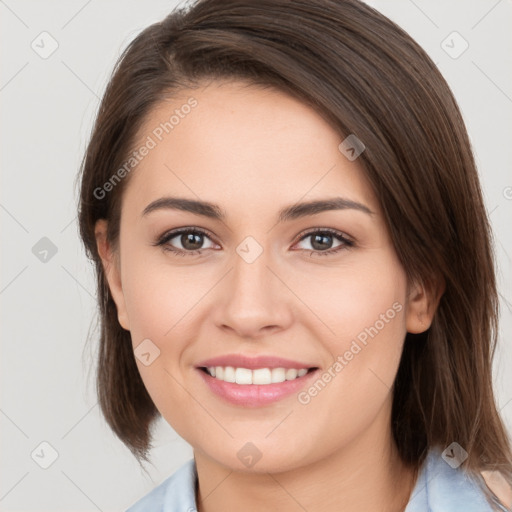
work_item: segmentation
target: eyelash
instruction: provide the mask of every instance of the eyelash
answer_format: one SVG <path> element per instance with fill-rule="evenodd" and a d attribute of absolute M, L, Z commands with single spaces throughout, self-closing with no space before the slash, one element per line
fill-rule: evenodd
<path fill-rule="evenodd" d="M 175 248 L 169 245 L 166 245 L 170 240 L 180 235 L 188 233 L 201 234 L 205 235 L 209 238 L 211 238 L 207 231 L 197 227 L 191 227 L 187 228 L 181 228 L 177 230 L 164 233 L 153 245 L 156 246 L 161 246 L 163 250 L 170 252 L 177 256 L 188 256 L 200 254 L 206 249 L 200 249 L 187 251 Z M 324 251 L 313 250 L 309 250 L 311 257 L 315 254 L 323 256 L 332 255 L 339 252 L 339 251 L 354 247 L 355 243 L 346 237 L 342 232 L 329 228 L 325 228 L 321 229 L 312 229 L 302 234 L 302 235 L 296 243 L 300 242 L 309 236 L 316 234 L 328 234 L 338 239 L 342 244 L 335 248 Z"/>

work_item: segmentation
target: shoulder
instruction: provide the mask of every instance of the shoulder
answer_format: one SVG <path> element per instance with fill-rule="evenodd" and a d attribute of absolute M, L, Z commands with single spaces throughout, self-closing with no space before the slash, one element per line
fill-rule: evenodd
<path fill-rule="evenodd" d="M 177 470 L 168 478 L 126 510 L 126 512 L 141 512 L 145 511 L 158 512 L 191 512 L 196 510 L 195 493 L 196 482 L 197 476 L 194 459 L 190 459 Z"/>
<path fill-rule="evenodd" d="M 461 466 L 453 467 L 443 458 L 440 449 L 432 449 L 428 454 L 422 466 L 405 512 L 453 512 L 457 511 L 472 512 L 494 512 L 487 498 L 484 491 L 485 481 L 464 470 Z M 505 507 L 497 505 L 496 510 L 506 511 Z"/>

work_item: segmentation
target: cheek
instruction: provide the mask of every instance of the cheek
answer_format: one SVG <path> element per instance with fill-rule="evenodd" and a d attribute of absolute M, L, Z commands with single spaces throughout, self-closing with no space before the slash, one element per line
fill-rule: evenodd
<path fill-rule="evenodd" d="M 345 413 L 349 409 L 355 414 L 370 415 L 381 406 L 393 383 L 399 363 L 406 332 L 405 314 L 406 288 L 406 276 L 392 252 L 367 261 L 358 267 L 342 268 L 332 274 L 330 288 L 312 287 L 316 292 L 312 297 L 311 309 L 321 312 L 318 315 L 331 332 L 322 336 L 323 344 L 332 359 L 322 379 L 333 393 L 324 390 L 322 382 L 303 399 L 306 403 L 318 391 L 324 398 L 315 399 L 317 404 L 335 401 Z M 366 408 L 363 412 L 360 405 L 364 403 Z M 319 330 L 311 324 L 311 329 Z"/>
<path fill-rule="evenodd" d="M 406 291 L 406 280 L 405 273 L 391 250 L 378 250 L 361 257 L 357 254 L 336 266 L 322 269 L 317 272 L 301 273 L 300 279 L 294 278 L 294 290 L 298 295 L 316 315 L 309 327 L 318 331 L 318 319 L 323 325 L 324 339 L 329 341 L 331 351 L 343 351 L 348 349 L 347 343 L 359 336 L 363 343 L 369 335 L 367 329 L 375 334 L 375 326 L 379 334 L 390 339 L 401 339 L 401 334 L 405 334 L 405 321 L 402 313 L 405 309 Z"/>
<path fill-rule="evenodd" d="M 405 334 L 404 308 L 400 302 L 390 302 L 383 299 L 382 304 L 375 304 L 370 312 L 359 306 L 354 312 L 357 316 L 347 317 L 346 323 L 340 319 L 336 329 L 340 334 L 324 344 L 334 359 L 329 365 L 310 386 L 297 396 L 303 416 L 317 419 L 310 427 L 314 431 L 312 436 L 325 439 L 321 448 L 311 445 L 311 450 L 332 450 L 331 441 L 335 439 L 339 446 L 349 445 L 360 435 L 373 425 L 378 416 L 381 420 L 379 428 L 384 432 L 390 419 L 379 414 L 387 403 L 391 408 L 392 388 L 400 360 Z M 384 317 L 380 318 L 381 310 Z"/>
<path fill-rule="evenodd" d="M 162 255 L 160 249 L 142 250 L 135 246 L 131 250 L 127 247 L 126 256 L 123 262 L 123 291 L 134 344 L 141 338 L 165 339 L 180 322 L 186 321 L 186 317 L 200 296 L 205 290 L 204 281 L 195 279 L 191 271 L 170 265 Z"/>
<path fill-rule="evenodd" d="M 172 412 L 174 404 L 184 402 L 190 398 L 179 384 L 182 380 L 180 365 L 189 347 L 195 324 L 194 315 L 202 297 L 207 293 L 209 287 L 203 283 L 208 282 L 207 276 L 200 276 L 191 266 L 187 269 L 169 265 L 161 255 L 144 253 L 136 247 L 126 247 L 123 262 L 123 291 L 127 314 L 129 319 L 132 344 L 141 377 L 154 403 L 163 413 L 167 408 Z M 151 364 L 145 365 L 142 359 L 137 357 L 143 346 L 149 348 Z"/>

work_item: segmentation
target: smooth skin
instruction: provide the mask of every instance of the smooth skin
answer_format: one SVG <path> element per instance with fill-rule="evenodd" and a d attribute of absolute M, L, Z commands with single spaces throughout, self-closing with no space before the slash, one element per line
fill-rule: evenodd
<path fill-rule="evenodd" d="M 317 512 L 401 511 L 406 507 L 416 475 L 400 462 L 391 431 L 392 384 L 395 378 L 406 332 L 419 333 L 429 328 L 442 291 L 431 297 L 420 284 L 408 282 L 393 246 L 377 200 L 357 159 L 351 162 L 337 148 L 343 139 L 314 109 L 281 92 L 240 82 L 214 81 L 196 89 L 183 92 L 152 110 L 139 134 L 141 143 L 192 95 L 199 103 L 134 169 L 123 195 L 119 254 L 106 241 L 106 220 L 97 221 L 97 242 L 122 327 L 130 332 L 134 349 L 147 338 L 160 349 L 160 355 L 149 367 L 136 360 L 144 384 L 159 411 L 176 432 L 193 447 L 199 479 L 198 508 L 200 512 L 248 511 Z M 371 326 L 396 302 L 404 307 L 308 404 L 301 404 L 295 394 L 264 407 L 250 408 L 232 405 L 210 391 L 195 366 L 203 359 L 226 354 L 273 355 L 305 362 L 326 371 L 364 329 Z M 356 209 L 330 210 L 278 224 L 277 211 L 291 204 L 339 196 L 365 205 L 372 214 Z M 160 209 L 143 216 L 146 205 L 166 195 L 216 203 L 226 214 L 225 222 L 174 209 Z M 203 252 L 182 257 L 155 245 L 163 234 L 175 228 L 201 228 L 210 234 L 194 242 Z M 235 250 L 250 235 L 264 251 L 253 263 L 247 263 Z M 248 441 L 257 447 L 263 457 L 248 469 L 236 455 Z M 333 236 L 316 245 L 314 236 L 305 231 L 335 229 L 352 242 L 350 246 Z M 165 246 L 193 252 L 185 237 L 175 235 Z M 319 253 L 342 246 L 340 251 L 328 255 Z"/>

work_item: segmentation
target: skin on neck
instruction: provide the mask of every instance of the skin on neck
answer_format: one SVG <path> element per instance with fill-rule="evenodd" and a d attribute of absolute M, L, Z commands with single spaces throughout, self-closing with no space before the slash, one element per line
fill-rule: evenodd
<path fill-rule="evenodd" d="M 249 512 L 265 510 L 278 510 L 282 512 L 294 512 L 304 510 L 311 512 L 359 512 L 363 510 L 385 512 L 403 512 L 408 502 L 417 477 L 414 469 L 406 466 L 399 457 L 396 446 L 392 438 L 390 426 L 391 394 L 372 424 L 347 446 L 314 463 L 279 473 L 256 472 L 257 464 L 252 468 L 256 471 L 237 472 L 225 467 L 198 450 L 194 450 L 198 479 L 198 490 L 196 500 L 198 512 L 223 512 L 227 510 L 243 510 Z"/>

